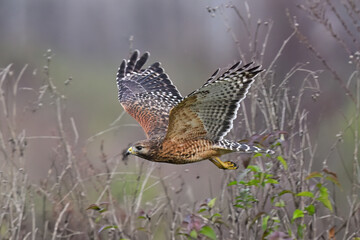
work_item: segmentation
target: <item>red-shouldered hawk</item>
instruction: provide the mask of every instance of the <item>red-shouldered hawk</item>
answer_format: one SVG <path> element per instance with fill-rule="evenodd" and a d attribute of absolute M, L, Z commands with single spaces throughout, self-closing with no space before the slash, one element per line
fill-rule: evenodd
<path fill-rule="evenodd" d="M 256 75 L 262 71 L 259 66 L 251 67 L 252 62 L 241 67 L 239 61 L 218 78 L 219 69 L 208 79 L 204 85 L 184 98 L 180 94 L 158 62 L 145 69 L 141 69 L 149 57 L 149 53 L 145 52 L 139 59 L 139 51 L 135 50 L 128 61 L 123 60 L 119 68 L 117 76 L 117 83 L 119 91 L 119 100 L 124 109 L 139 122 L 147 135 L 147 139 L 135 143 L 127 149 L 127 154 L 132 154 L 151 161 L 178 164 L 192 163 L 208 159 L 221 169 L 237 169 L 236 165 L 232 162 L 223 162 L 218 158 L 224 154 L 234 152 L 257 153 L 257 152 L 272 153 L 272 151 L 253 146 L 224 139 L 225 135 L 230 131 L 241 101 L 245 96 Z"/>

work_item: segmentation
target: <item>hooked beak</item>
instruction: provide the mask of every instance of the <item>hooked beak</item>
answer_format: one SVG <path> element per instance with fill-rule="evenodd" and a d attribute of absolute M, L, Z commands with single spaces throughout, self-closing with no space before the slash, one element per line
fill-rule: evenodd
<path fill-rule="evenodd" d="M 129 147 L 125 155 L 127 156 L 133 153 L 133 150 L 131 146 L 130 149 Z"/>

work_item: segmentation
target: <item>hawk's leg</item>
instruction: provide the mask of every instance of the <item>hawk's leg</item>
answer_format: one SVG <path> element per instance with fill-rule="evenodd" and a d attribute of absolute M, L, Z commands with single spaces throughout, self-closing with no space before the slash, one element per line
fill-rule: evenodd
<path fill-rule="evenodd" d="M 218 157 L 211 157 L 209 160 L 217 166 L 218 168 L 223 169 L 228 169 L 232 170 L 237 169 L 237 165 L 236 167 L 235 163 L 229 161 L 225 162 L 221 161 Z"/>

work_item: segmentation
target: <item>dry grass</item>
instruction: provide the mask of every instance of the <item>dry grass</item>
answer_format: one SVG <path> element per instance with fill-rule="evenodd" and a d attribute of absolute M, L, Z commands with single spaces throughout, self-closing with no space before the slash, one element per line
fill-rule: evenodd
<path fill-rule="evenodd" d="M 19 88 L 19 83 L 26 72 L 30 71 L 26 65 L 20 72 L 14 72 L 11 64 L 0 71 L 0 148 L 1 152 L 0 193 L 0 239 L 216 239 L 345 239 L 360 239 L 359 195 L 360 185 L 359 149 L 360 113 L 360 52 L 352 53 L 358 44 L 360 13 L 357 3 L 347 0 L 336 6 L 329 0 L 313 2 L 309 1 L 299 7 L 315 21 L 322 25 L 350 57 L 352 72 L 344 79 L 302 32 L 296 18 L 288 12 L 289 23 L 294 30 L 284 41 L 265 72 L 261 74 L 241 108 L 239 120 L 233 132 L 243 135 L 229 135 L 233 139 L 242 139 L 276 149 L 277 157 L 261 156 L 238 156 L 244 163 L 244 169 L 237 171 L 224 171 L 221 191 L 217 193 L 215 198 L 199 199 L 192 207 L 178 200 L 190 186 L 185 183 L 183 173 L 161 175 L 158 164 L 137 160 L 135 166 L 124 168 L 120 150 L 118 155 L 110 156 L 106 153 L 103 142 L 96 146 L 100 151 L 99 164 L 93 164 L 87 157 L 89 142 L 117 129 L 122 115 L 106 129 L 80 144 L 76 121 L 65 113 L 67 100 L 54 84 L 50 73 L 52 56 L 50 49 L 45 55 L 46 61 L 38 89 L 30 89 L 37 99 L 26 106 L 26 110 L 37 114 L 43 110 L 55 120 L 56 130 L 52 136 L 27 136 L 26 127 L 19 125 L 17 120 L 20 109 L 18 102 L 20 92 L 28 89 Z M 352 109 L 344 118 L 346 123 L 326 156 L 320 158 L 317 152 L 321 144 L 311 132 L 308 119 L 311 112 L 303 107 L 304 98 L 310 97 L 316 102 L 321 92 L 319 77 L 322 71 L 312 69 L 308 63 L 297 63 L 278 81 L 276 65 L 289 42 L 298 38 L 322 64 L 336 82 Z M 237 46 L 241 60 L 253 59 L 262 64 L 274 22 L 253 22 L 250 11 L 241 12 L 236 6 L 222 6 L 207 8 L 213 17 L 219 17 Z M 37 184 L 30 181 L 26 170 L 28 143 L 39 139 L 54 140 L 53 154 L 47 176 Z M 340 193 L 346 195 L 347 202 L 336 202 L 336 188 L 342 188 L 335 170 L 329 169 L 328 162 L 330 158 L 337 158 L 338 149 L 344 141 L 349 144 L 347 161 L 351 161 L 351 170 L 347 176 L 351 182 L 351 188 Z M 238 23 L 249 35 L 249 50 L 243 51 L 227 15 L 233 11 L 238 17 Z M 334 15 L 333 21 L 338 21 L 343 27 L 342 34 L 336 33 L 325 12 Z M 339 10 L 345 10 L 354 25 L 348 26 L 348 21 L 344 20 Z M 302 78 L 300 87 L 294 88 L 293 80 Z M 323 164 L 320 170 L 314 170 L 314 162 Z M 175 189 L 170 182 L 179 182 Z M 352 136 L 344 140 L 344 134 Z"/>

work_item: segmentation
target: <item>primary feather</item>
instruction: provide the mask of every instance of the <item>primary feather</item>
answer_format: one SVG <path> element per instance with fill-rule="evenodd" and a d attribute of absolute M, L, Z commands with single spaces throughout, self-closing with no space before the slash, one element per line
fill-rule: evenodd
<path fill-rule="evenodd" d="M 136 50 L 131 56 L 129 61 L 123 60 L 119 68 L 117 76 L 117 84 L 119 92 L 119 100 L 121 104 L 128 113 L 137 120 L 142 127 L 149 138 L 161 134 L 165 134 L 167 129 L 170 109 L 181 101 L 182 97 L 167 75 L 161 67 L 159 62 L 154 63 L 149 67 L 145 69 L 141 69 L 148 59 L 150 54 L 146 52 L 139 58 L 139 51 Z"/>

